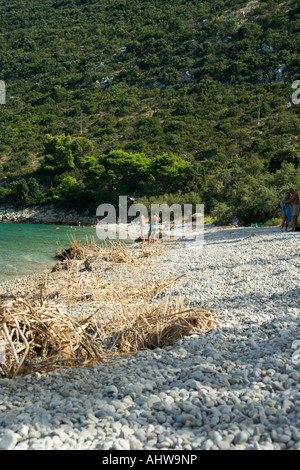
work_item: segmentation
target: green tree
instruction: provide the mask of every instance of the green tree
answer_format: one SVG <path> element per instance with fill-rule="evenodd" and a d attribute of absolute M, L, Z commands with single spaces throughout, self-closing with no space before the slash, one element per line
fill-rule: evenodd
<path fill-rule="evenodd" d="M 72 141 L 71 137 L 64 134 L 58 136 L 54 136 L 46 135 L 46 141 L 44 145 L 44 160 L 42 164 L 42 169 L 47 172 L 52 173 L 58 174 L 63 172 L 72 170 L 75 168 L 74 157 L 72 151 Z"/>
<path fill-rule="evenodd" d="M 186 184 L 187 184 L 189 175 L 191 170 L 191 164 L 183 159 L 172 154 L 164 153 L 153 158 L 148 170 L 148 184 L 146 192 L 154 195 L 163 194 L 169 192 L 176 192 L 179 190 L 184 190 Z"/>
<path fill-rule="evenodd" d="M 40 190 L 38 182 L 35 178 L 31 177 L 27 182 L 24 177 L 18 180 L 12 181 L 9 187 L 9 191 L 7 195 L 11 203 L 15 205 L 21 205 L 25 206 L 39 204 L 41 201 L 43 196 Z"/>
<path fill-rule="evenodd" d="M 99 159 L 99 164 L 105 169 L 104 171 L 103 178 L 107 196 L 128 195 L 135 193 L 144 187 L 147 173 L 150 163 L 150 159 L 143 154 L 132 154 L 119 150 L 115 150 L 106 155 L 102 155 Z"/>
<path fill-rule="evenodd" d="M 77 168 L 82 168 L 85 163 L 89 159 L 93 156 L 95 152 L 95 148 L 93 143 L 88 139 L 84 137 L 77 137 L 72 141 L 71 146 L 72 155 L 74 160 L 74 163 Z"/>
<path fill-rule="evenodd" d="M 21 177 L 21 179 L 12 182 L 9 187 L 10 193 L 9 197 L 12 202 L 17 205 L 25 205 L 27 202 L 29 193 L 29 189 L 25 179 Z"/>
<path fill-rule="evenodd" d="M 215 220 L 218 225 L 228 225 L 234 216 L 232 209 L 232 208 L 225 203 L 223 202 L 213 201 L 213 207 L 210 213 L 210 214 Z"/>
<path fill-rule="evenodd" d="M 28 195 L 26 200 L 26 204 L 29 205 L 34 205 L 38 204 L 42 201 L 43 195 L 40 189 L 38 182 L 35 178 L 31 177 L 28 181 L 27 183 L 28 191 Z"/>
<path fill-rule="evenodd" d="M 9 189 L 5 188 L 4 187 L 0 185 L 0 203 L 4 203 L 9 195 Z"/>
<path fill-rule="evenodd" d="M 265 222 L 269 219 L 274 217 L 278 210 L 278 197 L 276 189 L 271 185 L 268 177 L 261 175 L 261 177 L 251 176 L 246 177 L 243 185 L 236 187 L 233 192 L 230 202 L 230 206 L 232 207 L 240 221 L 245 224 L 249 224 L 253 222 Z"/>
<path fill-rule="evenodd" d="M 286 148 L 278 150 L 271 158 L 269 164 L 269 171 L 271 172 L 275 172 L 275 171 L 280 169 L 283 163 L 291 163 L 296 169 L 300 164 L 300 146 L 299 144 L 295 144 Z"/>
<path fill-rule="evenodd" d="M 53 192 L 52 198 L 53 202 L 58 202 L 63 204 L 67 203 L 68 205 L 72 203 L 76 204 L 80 196 L 80 193 L 83 188 L 83 183 L 79 182 L 74 178 L 69 175 L 64 177 L 62 181 Z"/>

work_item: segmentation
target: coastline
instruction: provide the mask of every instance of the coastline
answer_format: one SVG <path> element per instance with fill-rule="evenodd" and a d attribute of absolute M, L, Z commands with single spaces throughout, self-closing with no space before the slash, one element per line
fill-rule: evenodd
<path fill-rule="evenodd" d="M 214 240 L 217 245 L 218 239 L 222 240 L 227 238 L 229 233 L 230 233 L 233 239 L 237 238 L 237 242 L 242 241 L 245 236 L 247 240 L 251 235 L 255 236 L 263 233 L 278 233 L 279 231 L 277 227 L 264 228 L 246 227 L 235 228 L 227 227 L 210 226 L 204 229 L 203 238 L 203 244 L 197 247 L 201 250 L 205 244 L 210 243 L 207 238 Z M 192 248 L 194 242 L 188 239 L 182 239 L 174 237 L 168 239 L 158 239 L 155 244 L 148 245 L 147 240 L 145 244 L 143 244 L 139 241 L 137 242 L 131 241 L 125 244 L 126 249 L 130 249 L 132 253 L 139 253 L 144 250 L 151 250 L 159 247 L 184 249 L 184 247 L 188 248 Z M 41 282 L 46 278 L 50 276 L 58 276 L 57 272 L 53 274 L 55 266 L 59 264 L 58 258 L 56 261 L 54 259 L 52 265 L 45 266 L 38 272 L 28 275 L 17 276 L 14 278 L 4 280 L 0 280 L 0 295 L 5 286 L 12 286 L 15 288 L 18 284 Z M 111 229 L 114 230 L 122 225 L 124 229 L 129 228 L 129 224 L 111 224 Z M 135 227 L 137 239 L 140 232 L 139 226 Z M 97 273 L 102 267 L 100 263 L 93 274 Z M 84 273 L 84 259 L 82 262 L 82 273 Z M 112 243 L 120 244 L 118 240 L 113 240 Z M 95 225 L 91 225 L 92 229 L 97 227 Z M 63 277 L 63 271 L 59 274 Z M 118 269 L 118 265 L 113 268 Z M 26 223 L 33 223 L 31 222 L 23 222 Z M 127 266 L 126 268 L 131 268 Z"/>
<path fill-rule="evenodd" d="M 41 284 L 47 282 L 48 292 L 60 308 L 66 308 L 69 313 L 77 316 L 94 314 L 101 305 L 91 296 L 86 298 L 80 293 L 93 293 L 92 288 L 102 282 L 118 286 L 124 290 L 142 287 L 169 277 L 180 279 L 158 297 L 159 301 L 180 294 L 184 302 L 188 301 L 190 305 L 213 309 L 223 317 L 219 325 L 207 333 L 183 337 L 174 345 L 164 349 L 142 350 L 135 354 L 126 355 L 116 363 L 64 369 L 44 374 L 37 373 L 12 380 L 0 379 L 1 391 L 5 397 L 0 422 L 0 448 L 21 449 L 152 450 L 170 449 L 197 450 L 300 450 L 300 423 L 300 364 L 294 360 L 294 342 L 300 340 L 299 243 L 299 233 L 284 233 L 278 228 L 262 228 L 214 229 L 205 231 L 205 244 L 200 248 L 178 242 L 169 245 L 161 241 L 149 248 L 151 256 L 140 258 L 142 247 L 139 243 L 131 246 L 128 251 L 137 263 L 98 259 L 91 270 L 84 266 L 84 260 L 74 260 L 74 271 L 59 271 L 12 282 L 5 292 L 8 301 L 18 295 L 39 297 Z M 83 284 L 82 291 L 69 295 L 79 281 Z"/>
<path fill-rule="evenodd" d="M 82 213 L 78 213 L 72 210 L 68 211 L 64 209 L 59 209 L 52 206 L 33 206 L 25 208 L 16 209 L 7 205 L 0 205 L 0 222 L 11 223 L 51 224 L 64 225 L 78 225 L 79 223 L 84 226 L 92 227 L 96 225 L 96 216 L 92 217 L 88 212 Z"/>

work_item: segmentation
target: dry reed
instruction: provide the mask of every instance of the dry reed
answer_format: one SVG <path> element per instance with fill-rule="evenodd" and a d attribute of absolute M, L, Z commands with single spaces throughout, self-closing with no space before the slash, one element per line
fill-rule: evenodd
<path fill-rule="evenodd" d="M 62 276 L 52 282 L 48 279 L 40 288 L 39 295 L 31 298 L 19 298 L 10 300 L 0 304 L 0 345 L 5 345 L 4 360 L 0 358 L 0 376 L 12 378 L 37 371 L 49 371 L 64 367 L 87 365 L 116 360 L 125 354 L 133 354 L 142 349 L 162 348 L 173 345 L 184 336 L 209 331 L 219 322 L 216 314 L 207 309 L 189 306 L 189 300 L 184 304 L 180 293 L 174 298 L 171 294 L 171 288 L 177 286 L 179 279 L 164 278 L 156 282 L 139 278 L 126 283 L 98 279 L 90 273 L 83 275 L 72 268 Z M 80 255 L 83 259 L 91 254 L 101 260 L 105 254 L 113 264 L 122 262 L 131 266 L 135 263 L 130 260 L 140 259 L 140 253 L 135 258 L 127 253 L 126 248 L 115 247 L 100 249 L 92 245 L 92 250 L 81 246 L 71 253 L 76 261 Z M 79 318 L 69 313 L 66 309 L 73 306 L 82 301 L 85 305 L 95 306 L 94 312 L 85 318 Z M 160 302 L 159 297 L 164 294 L 168 294 L 166 300 Z"/>
<path fill-rule="evenodd" d="M 62 263 L 70 261 L 81 261 L 93 258 L 98 261 L 100 260 L 115 263 L 138 264 L 142 263 L 146 257 L 147 258 L 159 255 L 170 248 L 162 245 L 153 245 L 149 248 L 147 245 L 135 246 L 135 250 L 128 250 L 125 244 L 118 242 L 112 243 L 109 245 L 106 244 L 99 246 L 92 237 L 86 245 L 82 245 L 80 241 L 74 239 L 69 249 L 64 249 L 56 256 Z M 72 263 L 69 263 L 68 267 L 72 267 Z M 131 251 L 130 255 L 128 251 Z"/>
<path fill-rule="evenodd" d="M 75 361 L 82 365 L 92 359 L 99 360 L 99 353 L 95 349 L 86 330 L 90 325 L 89 318 L 79 321 L 74 319 L 64 310 L 52 303 L 40 305 L 37 301 L 33 302 L 26 299 L 16 299 L 0 306 L 0 339 L 5 345 L 5 359 L 0 365 L 0 371 L 2 375 L 11 378 L 40 370 L 49 370 L 54 365 L 61 364 L 70 365 Z"/>
<path fill-rule="evenodd" d="M 218 322 L 216 314 L 209 310 L 197 307 L 190 307 L 183 304 L 180 292 L 174 300 L 169 299 L 156 305 L 142 304 L 133 311 L 127 311 L 123 318 L 123 324 L 122 328 L 115 328 L 115 324 L 111 325 L 110 335 L 114 338 L 114 346 L 117 346 L 122 353 L 135 353 L 140 350 L 159 348 L 163 348 L 174 345 L 177 341 L 185 336 L 210 331 Z"/>

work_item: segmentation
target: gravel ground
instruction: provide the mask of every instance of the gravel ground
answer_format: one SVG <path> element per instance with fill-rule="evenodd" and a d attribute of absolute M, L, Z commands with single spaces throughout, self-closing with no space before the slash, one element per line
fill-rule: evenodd
<path fill-rule="evenodd" d="M 171 348 L 140 352 L 134 356 L 129 356 L 114 365 L 99 365 L 88 368 L 70 369 L 43 375 L 38 373 L 10 380 L 0 379 L 0 449 L 17 450 L 85 449 L 114 450 L 285 450 L 300 450 L 300 374 L 299 345 L 295 347 L 295 341 L 300 340 L 299 233 L 281 233 L 278 228 L 247 228 L 220 230 L 214 229 L 206 230 L 203 248 L 181 243 L 177 249 L 171 250 L 159 257 L 159 270 L 149 259 L 149 276 L 160 278 L 163 274 L 175 276 L 185 274 L 180 287 L 183 297 L 190 295 L 190 304 L 211 308 L 223 315 L 221 323 L 211 332 L 184 338 Z"/>

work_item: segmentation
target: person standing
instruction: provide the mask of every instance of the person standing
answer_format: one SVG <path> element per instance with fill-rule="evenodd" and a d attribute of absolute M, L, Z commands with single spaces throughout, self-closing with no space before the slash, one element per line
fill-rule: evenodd
<path fill-rule="evenodd" d="M 299 196 L 297 192 L 292 188 L 289 188 L 289 191 L 291 195 L 291 198 L 287 201 L 286 202 L 290 204 L 291 213 L 292 227 L 292 231 L 296 231 L 297 225 L 297 219 L 299 215 Z"/>
<path fill-rule="evenodd" d="M 154 243 L 156 238 L 156 234 L 158 230 L 158 224 L 160 220 L 159 214 L 155 213 L 151 216 L 150 228 L 148 238 L 148 243 L 152 242 L 151 241 L 152 233 L 153 235 L 153 243 Z"/>
<path fill-rule="evenodd" d="M 285 201 L 288 201 L 291 197 L 290 193 L 288 192 L 286 192 L 285 196 L 280 203 L 282 210 L 282 218 L 281 231 L 283 231 L 284 224 L 285 226 L 285 231 L 287 231 L 288 225 L 291 221 L 291 215 L 290 204 L 289 204 Z"/>

